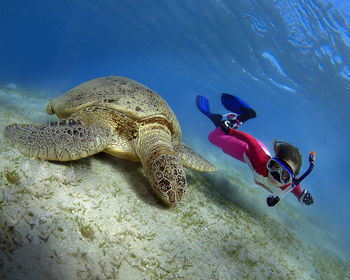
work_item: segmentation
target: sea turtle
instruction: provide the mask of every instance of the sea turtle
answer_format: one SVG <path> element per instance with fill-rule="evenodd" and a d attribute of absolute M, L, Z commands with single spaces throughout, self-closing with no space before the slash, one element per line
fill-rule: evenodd
<path fill-rule="evenodd" d="M 180 201 L 186 189 L 186 177 L 183 166 L 199 171 L 215 171 L 216 167 L 187 146 L 181 142 L 181 129 L 175 114 L 163 98 L 154 91 L 139 83 L 128 78 L 116 76 L 109 76 L 91 80 L 81 84 L 68 91 L 61 96 L 49 102 L 46 109 L 48 114 L 56 114 L 60 121 L 41 124 L 12 124 L 5 128 L 4 135 L 7 142 L 27 156 L 47 160 L 64 161 L 77 160 L 101 152 L 109 153 L 114 156 L 130 160 L 141 161 L 147 178 L 156 194 L 169 206 L 174 206 Z"/>

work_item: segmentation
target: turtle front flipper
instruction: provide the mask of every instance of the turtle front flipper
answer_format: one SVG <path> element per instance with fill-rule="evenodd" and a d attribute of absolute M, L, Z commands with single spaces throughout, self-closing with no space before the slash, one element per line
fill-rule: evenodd
<path fill-rule="evenodd" d="M 203 157 L 194 151 L 182 142 L 176 142 L 178 143 L 173 143 L 173 146 L 175 151 L 177 155 L 181 160 L 183 166 L 197 171 L 204 172 L 210 172 L 217 171 L 217 170 L 216 166 L 211 163 Z"/>
<path fill-rule="evenodd" d="M 7 127 L 4 132 L 4 137 L 11 146 L 21 151 L 24 155 L 41 159 L 49 160 L 66 161 L 80 159 L 102 151 L 108 146 L 110 135 L 110 131 L 106 128 L 87 126 L 83 125 L 80 121 L 70 120 L 62 120 L 58 122 L 52 122 L 44 124 L 13 124 Z"/>
<path fill-rule="evenodd" d="M 147 178 L 156 194 L 169 206 L 175 206 L 180 201 L 186 190 L 187 183 L 186 180 L 186 176 L 180 160 L 176 155 L 172 146 L 170 132 L 168 128 L 158 123 L 147 123 L 149 124 L 141 125 L 138 131 L 138 138 L 136 141 L 135 149 L 143 165 Z"/>

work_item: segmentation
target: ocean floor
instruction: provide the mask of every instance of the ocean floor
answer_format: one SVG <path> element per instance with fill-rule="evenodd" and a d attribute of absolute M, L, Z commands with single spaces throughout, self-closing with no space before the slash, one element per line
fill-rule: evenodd
<path fill-rule="evenodd" d="M 152 191 L 144 176 L 141 164 L 120 159 L 102 153 L 85 159 L 63 163 L 43 161 L 25 157 L 7 145 L 1 134 L 0 149 L 0 279 L 117 279 L 121 280 L 144 279 L 349 279 L 349 263 L 329 250 L 324 250 L 300 239 L 295 231 L 280 222 L 266 211 L 258 211 L 257 203 L 263 203 L 267 193 L 250 186 L 242 172 L 218 165 L 219 172 L 207 174 L 187 170 L 188 190 L 182 202 L 175 208 L 165 207 Z M 3 131 L 6 125 L 17 122 L 22 123 L 45 122 L 56 118 L 46 114 L 45 109 L 48 99 L 18 89 L 13 85 L 8 87 L 0 87 L 0 130 Z M 280 208 L 281 216 L 293 212 L 287 207 L 298 207 L 285 202 Z M 290 224 L 304 223 L 301 218 L 290 214 Z M 255 200 L 240 200 L 236 197 L 243 197 L 242 193 L 253 194 Z M 216 159 L 208 151 L 208 159 Z"/>

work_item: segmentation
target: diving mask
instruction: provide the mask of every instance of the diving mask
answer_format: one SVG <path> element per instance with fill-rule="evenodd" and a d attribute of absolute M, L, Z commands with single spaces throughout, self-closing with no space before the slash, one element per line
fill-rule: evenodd
<path fill-rule="evenodd" d="M 288 184 L 291 183 L 294 178 L 294 173 L 293 175 L 292 169 L 284 160 L 275 158 L 271 158 L 267 163 L 267 168 L 270 172 L 272 177 L 278 181 L 284 184 Z"/>

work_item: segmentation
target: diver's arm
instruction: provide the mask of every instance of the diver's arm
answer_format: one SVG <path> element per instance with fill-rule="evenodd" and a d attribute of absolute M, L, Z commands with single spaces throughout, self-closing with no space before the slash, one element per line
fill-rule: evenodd
<path fill-rule="evenodd" d="M 291 192 L 294 194 L 301 204 L 309 205 L 313 204 L 314 200 L 311 194 L 307 189 L 303 190 L 301 188 L 299 183 Z M 282 190 L 286 189 L 291 184 L 281 187 Z"/>
<path fill-rule="evenodd" d="M 301 197 L 303 191 L 302 190 L 299 184 L 291 191 L 298 199 Z"/>

